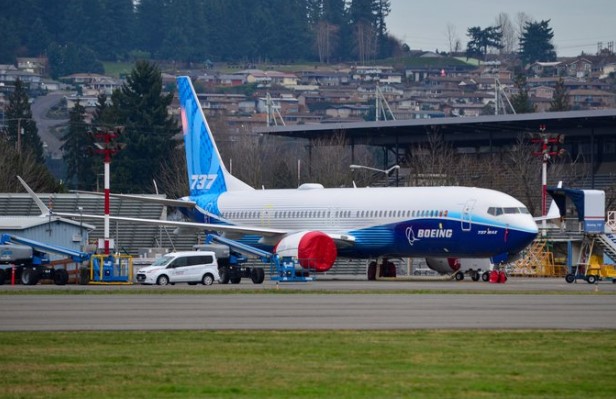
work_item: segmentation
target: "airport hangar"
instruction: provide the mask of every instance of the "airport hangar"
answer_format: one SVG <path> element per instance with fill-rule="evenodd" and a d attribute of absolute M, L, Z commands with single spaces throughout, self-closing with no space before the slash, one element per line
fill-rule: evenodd
<path fill-rule="evenodd" d="M 372 122 L 328 123 L 270 127 L 257 130 L 261 133 L 294 138 L 306 139 L 312 141 L 327 138 L 338 133 L 343 134 L 352 148 L 356 145 L 368 145 L 382 148 L 384 153 L 382 170 L 399 163 L 402 167 L 410 157 L 413 146 L 427 142 L 428 133 L 442 133 L 443 140 L 457 149 L 463 148 L 472 153 L 491 153 L 503 147 L 516 145 L 521 135 L 540 134 L 543 126 L 546 134 L 562 134 L 565 138 L 562 147 L 575 159 L 578 155 L 592 166 L 592 172 L 588 181 L 584 182 L 585 188 L 592 188 L 602 189 L 616 184 L 616 108 L 606 110 L 593 110 L 484 116 L 470 117 L 378 121 Z"/>

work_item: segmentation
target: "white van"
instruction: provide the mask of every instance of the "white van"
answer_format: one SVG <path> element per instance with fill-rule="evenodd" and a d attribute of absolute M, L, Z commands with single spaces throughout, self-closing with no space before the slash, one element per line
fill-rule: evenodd
<path fill-rule="evenodd" d="M 215 253 L 211 251 L 187 251 L 185 252 L 179 252 L 169 253 L 159 258 L 151 265 L 138 270 L 136 278 L 139 283 L 144 284 L 150 284 L 165 285 L 183 282 L 193 285 L 199 283 L 206 285 L 210 285 L 215 281 L 219 280 L 218 266 Z"/>

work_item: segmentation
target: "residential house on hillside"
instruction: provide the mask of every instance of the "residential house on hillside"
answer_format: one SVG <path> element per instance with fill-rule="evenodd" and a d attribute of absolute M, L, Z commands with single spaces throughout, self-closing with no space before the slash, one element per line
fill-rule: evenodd
<path fill-rule="evenodd" d="M 567 67 L 564 63 L 559 61 L 553 62 L 536 62 L 530 65 L 529 69 L 529 73 L 534 76 L 549 77 L 564 76 L 567 70 Z"/>
<path fill-rule="evenodd" d="M 575 59 L 566 63 L 567 73 L 568 76 L 578 78 L 585 78 L 590 77 L 592 71 L 593 63 L 585 57 L 579 57 Z"/>
<path fill-rule="evenodd" d="M 599 109 L 614 108 L 616 104 L 616 94 L 600 90 L 576 89 L 569 91 L 569 95 L 570 105 L 572 109 Z"/>
<path fill-rule="evenodd" d="M 394 73 L 393 67 L 389 66 L 355 66 L 351 68 L 351 79 L 355 81 L 366 82 L 376 81 L 380 81 L 386 74 L 390 75 Z"/>
<path fill-rule="evenodd" d="M 298 73 L 299 79 L 299 83 L 302 84 L 322 86 L 338 86 L 345 85 L 349 84 L 350 80 L 349 74 L 345 72 L 331 71 L 320 71 L 317 70 L 313 71 L 307 71 Z"/>
<path fill-rule="evenodd" d="M 276 71 L 264 71 L 256 69 L 246 70 L 235 73 L 235 75 L 239 75 L 244 77 L 247 83 L 255 83 L 261 87 L 268 87 L 272 85 L 287 87 L 292 87 L 298 84 L 298 77 L 294 74 L 285 73 Z"/>
<path fill-rule="evenodd" d="M 48 61 L 46 57 L 30 58 L 18 57 L 16 61 L 17 61 L 17 69 L 27 72 L 42 76 L 46 74 Z"/>

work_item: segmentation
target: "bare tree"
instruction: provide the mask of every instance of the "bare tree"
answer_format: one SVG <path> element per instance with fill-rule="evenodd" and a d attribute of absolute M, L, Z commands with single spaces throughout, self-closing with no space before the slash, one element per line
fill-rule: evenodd
<path fill-rule="evenodd" d="M 458 49 L 456 48 L 460 41 L 458 37 L 457 36 L 456 28 L 454 24 L 450 22 L 448 22 L 446 28 L 446 33 L 449 45 L 449 52 L 452 53 L 457 52 Z"/>
<path fill-rule="evenodd" d="M 502 34 L 502 45 L 501 54 L 510 54 L 515 52 L 517 48 L 518 44 L 518 37 L 516 33 L 516 29 L 509 16 L 507 13 L 501 12 L 496 18 L 495 22 L 496 26 L 500 26 Z"/>
<path fill-rule="evenodd" d="M 62 188 L 48 170 L 44 164 L 39 162 L 37 157 L 33 152 L 26 149 L 18 153 L 10 142 L 0 137 L 0 192 L 23 192 L 24 189 L 16 177 L 18 175 L 23 178 L 34 191 L 41 192 L 56 192 L 62 189 Z"/>
<path fill-rule="evenodd" d="M 408 184 L 412 186 L 430 186 L 453 185 L 457 184 L 455 171 L 457 166 L 456 156 L 455 151 L 450 143 L 445 141 L 441 133 L 437 129 L 427 133 L 427 141 L 416 145 L 411 151 L 411 158 L 408 164 L 411 170 L 409 178 Z"/>
<path fill-rule="evenodd" d="M 339 29 L 337 26 L 331 24 L 326 21 L 319 21 L 315 27 L 315 44 L 320 63 L 329 63 L 333 50 L 337 47 L 338 37 L 337 33 Z"/>
<path fill-rule="evenodd" d="M 160 174 L 157 179 L 157 183 L 160 187 L 161 192 L 166 194 L 168 198 L 179 198 L 188 195 L 188 189 L 189 185 L 184 146 L 182 145 L 175 149 L 171 154 L 170 158 L 162 165 Z"/>
<path fill-rule="evenodd" d="M 533 19 L 530 15 L 524 12 L 519 12 L 516 14 L 515 23 L 515 36 L 518 40 L 519 42 L 519 38 L 522 37 L 523 31 L 524 33 L 525 28 L 524 28 L 527 23 L 532 21 Z"/>
<path fill-rule="evenodd" d="M 367 60 L 373 58 L 377 52 L 377 36 L 375 28 L 369 23 L 365 21 L 359 21 L 355 27 L 355 42 L 357 55 L 360 63 L 365 64 Z"/>

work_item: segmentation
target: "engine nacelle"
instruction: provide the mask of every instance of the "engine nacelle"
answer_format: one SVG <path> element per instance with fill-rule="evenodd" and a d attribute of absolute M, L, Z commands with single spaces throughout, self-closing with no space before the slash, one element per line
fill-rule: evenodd
<path fill-rule="evenodd" d="M 317 231 L 305 231 L 286 236 L 278 243 L 274 249 L 274 253 L 278 254 L 281 257 L 293 257 L 299 260 L 302 267 L 314 270 L 318 272 L 324 272 L 331 268 L 337 257 L 337 250 L 333 239 L 324 233 Z"/>
<path fill-rule="evenodd" d="M 435 258 L 431 257 L 426 259 L 427 266 L 433 270 L 441 274 L 449 274 L 460 271 L 461 272 L 465 272 L 469 270 L 478 270 L 487 271 L 492 269 L 492 264 L 489 258 Z"/>

